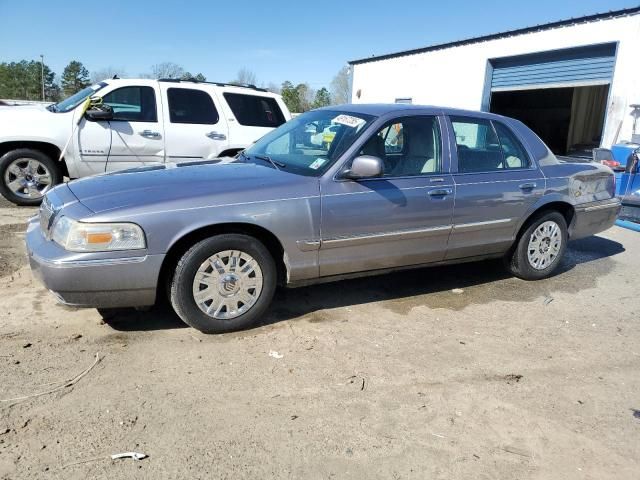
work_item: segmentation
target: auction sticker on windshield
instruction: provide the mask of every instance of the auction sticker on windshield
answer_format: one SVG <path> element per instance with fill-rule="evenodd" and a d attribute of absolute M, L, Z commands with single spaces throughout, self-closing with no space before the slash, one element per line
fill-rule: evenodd
<path fill-rule="evenodd" d="M 309 165 L 309 168 L 315 170 L 316 170 L 326 163 L 327 159 L 323 158 L 319 158 L 317 159 Z"/>
<path fill-rule="evenodd" d="M 352 128 L 356 128 L 365 123 L 365 120 L 351 115 L 341 114 L 334 118 L 331 122 L 347 126 Z"/>

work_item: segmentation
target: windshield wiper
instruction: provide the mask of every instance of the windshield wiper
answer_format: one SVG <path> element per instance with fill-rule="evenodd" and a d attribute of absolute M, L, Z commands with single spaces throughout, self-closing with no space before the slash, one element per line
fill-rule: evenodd
<path fill-rule="evenodd" d="M 266 155 L 252 155 L 254 159 L 255 158 L 268 162 L 272 164 L 276 170 L 280 170 L 280 168 L 285 168 L 286 164 L 274 160 L 270 157 Z"/>
<path fill-rule="evenodd" d="M 52 104 L 46 107 L 47 109 L 48 110 L 52 112 L 57 112 L 57 108 L 56 104 Z"/>

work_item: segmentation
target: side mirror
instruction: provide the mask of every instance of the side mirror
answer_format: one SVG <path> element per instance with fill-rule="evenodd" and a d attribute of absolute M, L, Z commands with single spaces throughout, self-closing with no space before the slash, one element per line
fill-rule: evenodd
<path fill-rule="evenodd" d="M 380 177 L 384 174 L 384 166 L 382 160 L 378 157 L 367 155 L 362 155 L 355 158 L 352 163 L 351 168 L 343 173 L 342 177 L 345 178 L 355 180 Z"/>
<path fill-rule="evenodd" d="M 105 109 L 104 107 L 99 109 L 97 108 L 88 109 L 85 113 L 86 118 L 91 121 L 108 121 L 113 119 L 113 110 L 109 108 Z"/>

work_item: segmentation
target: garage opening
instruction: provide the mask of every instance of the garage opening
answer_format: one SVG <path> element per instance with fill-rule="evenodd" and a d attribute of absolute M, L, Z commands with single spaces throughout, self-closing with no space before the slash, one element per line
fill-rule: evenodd
<path fill-rule="evenodd" d="M 491 112 L 515 118 L 521 121 L 538 134 L 555 154 L 590 157 L 592 149 L 600 146 L 606 112 L 609 85 L 594 85 L 589 86 L 492 92 L 490 107 Z"/>
<path fill-rule="evenodd" d="M 593 148 L 600 146 L 607 108 L 607 102 L 616 56 L 616 44 L 608 43 L 501 58 L 490 60 L 491 75 L 489 111 L 520 119 L 533 130 L 547 143 L 554 153 L 561 155 L 590 156 Z"/>

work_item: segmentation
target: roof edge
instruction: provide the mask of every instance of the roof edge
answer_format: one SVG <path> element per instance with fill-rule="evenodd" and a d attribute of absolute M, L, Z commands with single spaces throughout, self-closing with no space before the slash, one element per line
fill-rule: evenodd
<path fill-rule="evenodd" d="M 529 33 L 546 30 L 568 25 L 587 23 L 595 21 L 615 18 L 633 15 L 640 13 L 640 6 L 624 9 L 594 14 L 580 17 L 556 21 L 529 27 L 526 27 L 512 30 L 455 41 L 432 45 L 424 47 L 396 52 L 348 61 L 348 65 L 355 65 L 384 60 L 392 58 L 407 56 L 470 44 L 493 40 L 505 37 Z"/>

